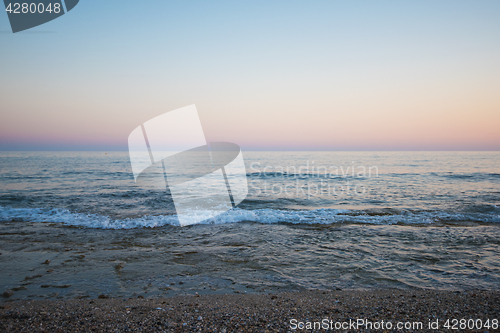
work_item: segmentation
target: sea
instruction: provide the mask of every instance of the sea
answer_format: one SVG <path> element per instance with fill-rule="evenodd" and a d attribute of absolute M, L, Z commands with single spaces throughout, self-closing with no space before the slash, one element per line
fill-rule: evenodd
<path fill-rule="evenodd" d="M 248 189 L 247 197 L 233 209 L 194 225 L 180 226 L 171 195 L 165 188 L 135 183 L 128 152 L 0 152 L 0 292 L 9 291 L 0 301 L 20 299 L 64 299 L 106 297 L 166 297 L 176 295 L 244 293 L 274 293 L 283 291 L 380 288 L 462 290 L 478 289 L 497 290 L 500 286 L 500 152 L 270 152 L 243 151 Z"/>

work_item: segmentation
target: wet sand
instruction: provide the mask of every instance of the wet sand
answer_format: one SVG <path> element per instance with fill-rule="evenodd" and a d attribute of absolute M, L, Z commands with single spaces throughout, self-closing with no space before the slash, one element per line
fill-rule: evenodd
<path fill-rule="evenodd" d="M 482 327 L 481 332 L 499 331 L 491 327 L 494 320 L 500 319 L 500 291 L 460 291 L 412 290 L 387 290 L 363 290 L 286 292 L 277 294 L 176 296 L 167 298 L 107 298 L 68 300 L 4 301 L 0 306 L 0 332 L 129 332 L 141 331 L 154 332 L 297 332 L 326 331 L 326 325 L 338 332 L 405 332 L 448 331 L 444 326 L 448 319 L 480 319 L 484 326 L 489 319 L 490 328 Z M 397 329 L 398 323 L 412 326 L 408 329 Z M 429 329 L 429 321 L 435 325 L 437 319 L 438 330 Z M 308 324 L 313 325 L 318 322 L 316 329 L 307 329 Z M 365 321 L 359 326 L 352 325 L 358 320 Z M 393 327 L 388 330 L 388 321 Z M 466 329 L 457 331 L 479 331 Z M 319 322 L 322 326 L 318 329 Z"/>

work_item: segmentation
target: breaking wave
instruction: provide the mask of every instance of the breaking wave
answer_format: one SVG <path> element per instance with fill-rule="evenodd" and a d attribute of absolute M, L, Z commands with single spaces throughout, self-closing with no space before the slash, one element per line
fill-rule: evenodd
<path fill-rule="evenodd" d="M 220 224 L 244 222 L 253 222 L 265 224 L 283 223 L 296 224 L 365 224 L 384 225 L 403 224 L 412 225 L 419 224 L 430 225 L 438 223 L 459 222 L 500 223 L 500 209 L 496 206 L 483 207 L 476 209 L 467 208 L 460 212 L 389 209 L 350 210 L 346 209 L 283 210 L 275 209 L 262 209 L 248 210 L 236 208 L 212 218 L 205 220 L 202 224 Z M 166 226 L 180 226 L 176 215 L 146 215 L 134 218 L 114 218 L 97 214 L 90 214 L 71 212 L 67 209 L 55 208 L 18 208 L 0 207 L 0 222 L 20 221 L 25 222 L 47 222 L 87 228 L 116 229 L 150 228 Z"/>

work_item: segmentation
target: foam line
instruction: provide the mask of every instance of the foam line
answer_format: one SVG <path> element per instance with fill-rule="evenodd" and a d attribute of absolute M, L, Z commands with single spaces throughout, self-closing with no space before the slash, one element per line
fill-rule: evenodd
<path fill-rule="evenodd" d="M 247 210 L 236 208 L 202 223 L 207 224 L 211 223 L 220 224 L 244 222 L 255 222 L 265 224 L 285 223 L 294 224 L 343 224 L 362 223 L 378 225 L 392 225 L 396 224 L 413 225 L 430 225 L 440 222 L 449 222 L 472 221 L 486 223 L 500 223 L 500 215 L 480 213 L 460 213 L 440 211 L 403 211 L 390 215 L 371 215 L 367 212 L 360 210 L 325 209 L 309 210 L 285 210 L 267 209 Z M 179 226 L 179 221 L 176 215 L 143 216 L 136 218 L 111 218 L 106 216 L 95 214 L 74 213 L 65 209 L 45 208 L 8 208 L 0 207 L 0 222 L 18 221 L 62 223 L 68 225 L 90 228 L 111 229 L 129 229 L 146 227 Z"/>

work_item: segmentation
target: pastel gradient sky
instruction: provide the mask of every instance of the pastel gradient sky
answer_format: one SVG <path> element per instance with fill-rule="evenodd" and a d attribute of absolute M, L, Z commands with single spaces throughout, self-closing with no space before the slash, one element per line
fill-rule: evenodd
<path fill-rule="evenodd" d="M 75 9 L 58 19 L 25 32 L 11 34 L 6 12 L 0 14 L 0 150 L 126 150 L 128 134 L 140 124 L 162 113 L 191 104 L 196 104 L 208 141 L 232 141 L 247 150 L 500 150 L 500 1 L 178 1 L 82 0 Z"/>

